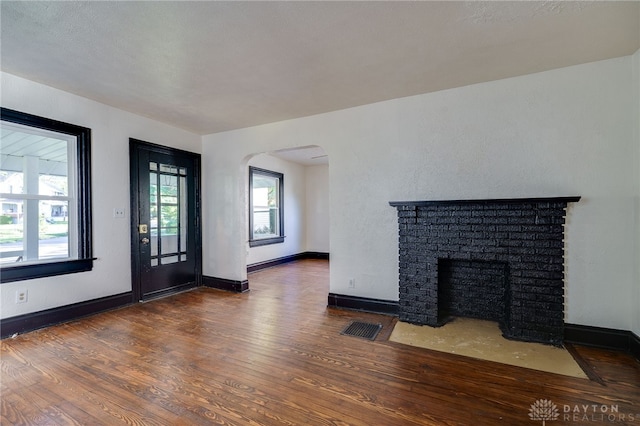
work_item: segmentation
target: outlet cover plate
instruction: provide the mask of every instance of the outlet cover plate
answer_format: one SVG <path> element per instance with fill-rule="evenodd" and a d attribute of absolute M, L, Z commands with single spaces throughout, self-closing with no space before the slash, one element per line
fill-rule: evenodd
<path fill-rule="evenodd" d="M 21 303 L 26 303 L 28 300 L 28 293 L 27 289 L 17 289 L 15 295 L 15 302 L 16 304 Z"/>

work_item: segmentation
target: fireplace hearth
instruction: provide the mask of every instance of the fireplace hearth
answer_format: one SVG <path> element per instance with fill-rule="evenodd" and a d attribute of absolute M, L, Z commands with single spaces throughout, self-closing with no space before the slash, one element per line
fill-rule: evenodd
<path fill-rule="evenodd" d="M 581 197 L 555 197 L 547 198 L 390 202 L 390 206 L 397 207 L 399 234 L 399 320 L 411 323 L 432 326 L 441 326 L 453 317 L 469 317 L 497 321 L 506 337 L 517 340 L 542 342 L 557 345 L 562 344 L 564 329 L 564 224 L 568 203 L 578 201 Z"/>

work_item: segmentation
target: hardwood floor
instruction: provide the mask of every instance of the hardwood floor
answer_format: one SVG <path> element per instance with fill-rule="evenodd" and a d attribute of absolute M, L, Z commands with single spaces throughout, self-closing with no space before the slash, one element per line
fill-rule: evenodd
<path fill-rule="evenodd" d="M 415 348 L 386 341 L 396 320 L 392 317 L 326 308 L 329 269 L 327 260 L 303 260 L 250 274 L 250 293 L 236 294 L 203 288 L 3 340 L 1 356 L 1 425 L 190 425 L 213 424 L 236 425 L 538 425 L 551 418 L 531 407 L 539 400 L 550 400 L 558 410 L 558 420 L 546 424 L 640 424 L 640 363 L 628 354 L 578 346 L 574 349 L 601 379 L 600 383 Z M 384 327 L 375 342 L 339 334 L 341 330 L 353 319 L 383 323 Z"/>

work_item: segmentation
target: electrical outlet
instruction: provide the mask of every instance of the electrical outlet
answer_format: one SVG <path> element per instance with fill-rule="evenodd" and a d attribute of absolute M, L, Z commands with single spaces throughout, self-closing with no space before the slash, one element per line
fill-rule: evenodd
<path fill-rule="evenodd" d="M 116 218 L 125 218 L 126 210 L 125 208 L 114 208 L 113 211 L 113 217 Z"/>
<path fill-rule="evenodd" d="M 349 281 L 348 288 L 355 288 L 355 280 L 354 278 L 350 278 Z"/>
<path fill-rule="evenodd" d="M 16 304 L 21 303 L 26 303 L 28 300 L 28 291 L 25 289 L 17 289 L 15 295 L 15 302 Z"/>

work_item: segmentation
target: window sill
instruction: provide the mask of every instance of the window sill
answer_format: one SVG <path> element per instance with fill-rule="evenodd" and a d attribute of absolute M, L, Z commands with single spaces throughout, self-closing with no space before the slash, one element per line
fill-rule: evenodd
<path fill-rule="evenodd" d="M 254 247 L 268 245 L 282 243 L 284 242 L 284 236 L 279 236 L 281 237 L 268 238 L 252 240 L 249 240 L 249 245 L 250 247 Z"/>
<path fill-rule="evenodd" d="M 68 274 L 80 272 L 84 272 L 92 270 L 94 257 L 89 259 L 67 260 L 63 261 L 19 266 L 3 267 L 1 271 L 0 283 L 5 283 L 52 276 Z"/>

